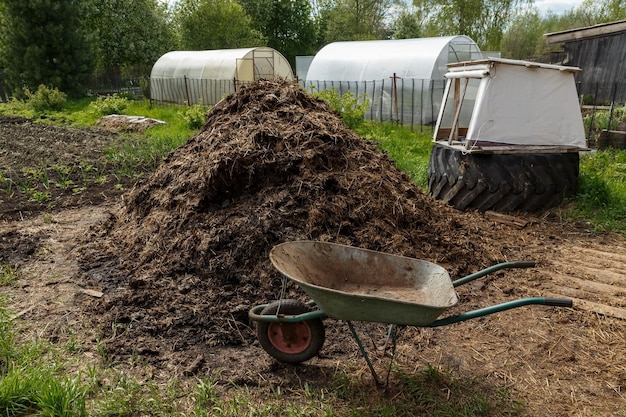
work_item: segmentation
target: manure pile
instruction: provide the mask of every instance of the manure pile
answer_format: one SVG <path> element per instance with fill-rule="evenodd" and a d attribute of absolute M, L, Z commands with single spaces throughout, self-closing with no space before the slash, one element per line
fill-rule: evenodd
<path fill-rule="evenodd" d="M 375 144 L 350 131 L 325 102 L 315 99 L 292 83 L 261 81 L 245 87 L 213 107 L 201 132 L 170 154 L 153 174 L 136 185 L 125 199 L 125 205 L 101 231 L 94 232 L 81 260 L 85 276 L 100 287 L 106 295 L 94 307 L 105 332 L 114 332 L 112 323 L 128 324 L 131 331 L 113 336 L 107 345 L 121 353 L 161 354 L 164 349 L 183 352 L 195 345 L 212 346 L 248 343 L 254 340 L 247 312 L 250 307 L 279 297 L 282 279 L 267 260 L 270 249 L 280 242 L 307 239 L 330 241 L 429 260 L 446 267 L 454 278 L 503 260 L 505 247 L 493 243 L 481 216 L 457 212 L 425 195 Z M 303 296 L 297 286 L 288 285 L 289 296 Z"/>

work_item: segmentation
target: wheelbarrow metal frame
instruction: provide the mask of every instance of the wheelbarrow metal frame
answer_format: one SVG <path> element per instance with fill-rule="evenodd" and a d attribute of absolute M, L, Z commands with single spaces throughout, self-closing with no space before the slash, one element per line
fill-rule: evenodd
<path fill-rule="evenodd" d="M 330 318 L 346 321 L 351 333 L 368 365 L 376 383 L 380 386 L 385 386 L 378 376 L 364 347 L 352 323 L 352 319 L 337 315 L 333 316 L 328 314 L 323 308 L 318 305 L 320 300 L 311 294 L 323 295 L 324 291 L 347 295 L 352 303 L 356 299 L 362 302 L 373 302 L 374 306 L 381 299 L 348 293 L 315 285 L 302 281 L 287 274 L 277 266 L 276 261 L 272 259 L 274 266 L 288 278 L 296 282 L 313 300 L 308 305 L 318 308 L 306 313 L 294 314 L 262 314 L 263 310 L 270 304 L 257 305 L 249 310 L 249 318 L 257 322 L 272 323 L 296 323 L 311 320 Z M 419 313 L 427 312 L 427 318 L 417 324 L 411 324 L 381 321 L 374 321 L 380 323 L 389 324 L 388 338 L 393 334 L 393 344 L 395 352 L 395 326 L 406 326 L 431 328 L 445 326 L 529 305 L 543 305 L 559 307 L 572 307 L 572 300 L 542 297 L 531 297 L 514 300 L 442 318 L 438 318 L 441 312 L 456 304 L 456 293 L 451 290 L 454 295 L 453 303 L 431 307 L 427 305 L 413 304 L 401 301 L 407 307 L 415 306 L 415 311 Z M 505 262 L 497 264 L 451 282 L 453 288 L 463 285 L 502 269 L 519 268 L 529 268 L 537 265 L 532 261 L 520 261 L 518 262 Z M 413 260 L 420 263 L 433 265 L 435 273 L 441 274 L 442 268 L 425 261 Z M 325 244 L 334 247 L 349 248 L 343 245 Z M 369 253 L 376 253 L 372 251 L 354 248 L 356 250 Z M 388 298 L 385 302 L 393 304 L 395 300 Z M 389 254 L 404 261 L 410 258 L 399 257 Z M 449 280 L 449 276 L 445 271 L 445 278 Z M 304 244 L 314 242 L 299 242 Z M 310 291 L 312 286 L 316 291 Z M 356 320 L 360 321 L 373 321 L 371 320 Z"/>

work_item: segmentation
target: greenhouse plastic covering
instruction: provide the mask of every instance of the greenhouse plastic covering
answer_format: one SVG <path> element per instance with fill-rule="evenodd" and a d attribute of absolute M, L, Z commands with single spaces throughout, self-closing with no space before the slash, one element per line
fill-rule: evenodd
<path fill-rule="evenodd" d="M 335 89 L 343 94 L 349 91 L 358 96 L 367 97 L 370 106 L 365 117 L 383 120 L 395 120 L 407 124 L 426 124 L 433 123 L 439 110 L 445 84 L 444 75 L 447 71 L 447 63 L 483 58 L 483 56 L 475 42 L 466 36 L 441 37 L 410 39 L 343 42 L 331 43 L 320 50 L 315 56 L 308 69 L 305 85 L 312 90 Z"/>
<path fill-rule="evenodd" d="M 224 95 L 234 92 L 241 84 L 260 79 L 293 79 L 293 73 L 290 65 L 283 55 L 271 48 L 265 47 L 252 48 L 197 51 L 175 51 L 169 52 L 160 57 L 154 65 L 151 74 L 151 99 L 166 102 L 195 104 L 200 102 L 211 105 L 220 100 Z"/>

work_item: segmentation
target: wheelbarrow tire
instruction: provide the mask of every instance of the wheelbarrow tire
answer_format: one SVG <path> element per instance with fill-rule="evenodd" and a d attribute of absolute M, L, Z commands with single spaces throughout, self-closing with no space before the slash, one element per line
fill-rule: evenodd
<path fill-rule="evenodd" d="M 294 364 L 304 362 L 316 356 L 323 346 L 325 339 L 325 331 L 323 322 L 321 318 L 315 318 L 293 323 L 283 323 L 257 321 L 257 336 L 260 344 L 267 353 L 280 362 Z M 261 311 L 261 315 L 296 315 L 313 311 L 307 305 L 297 300 L 286 299 L 270 303 Z"/>

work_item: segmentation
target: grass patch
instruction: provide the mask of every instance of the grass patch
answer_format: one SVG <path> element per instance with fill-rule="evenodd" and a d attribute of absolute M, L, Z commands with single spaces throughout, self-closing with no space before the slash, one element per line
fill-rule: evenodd
<path fill-rule="evenodd" d="M 18 277 L 18 268 L 9 264 L 0 264 L 0 287 L 10 286 L 17 281 Z"/>
<path fill-rule="evenodd" d="M 586 221 L 598 232 L 612 231 L 626 234 L 626 150 L 608 149 L 601 151 L 583 154 L 580 163 L 580 174 L 577 194 L 571 207 L 567 213 L 567 218 Z"/>
<path fill-rule="evenodd" d="M 377 142 L 381 149 L 385 150 L 394 161 L 396 166 L 407 173 L 412 180 L 424 190 L 428 190 L 428 176 L 427 172 L 430 153 L 432 146 L 432 133 L 430 129 L 426 129 L 422 131 L 414 131 L 407 127 L 390 122 L 382 123 L 368 121 L 362 124 L 357 130 L 360 135 L 367 139 Z"/>
<path fill-rule="evenodd" d="M 125 114 L 130 115 L 139 115 L 164 121 L 167 124 L 154 126 L 142 134 L 131 134 L 121 135 L 120 139 L 115 146 L 109 147 L 106 151 L 107 158 L 116 169 L 117 175 L 132 178 L 155 169 L 167 154 L 183 144 L 199 130 L 197 118 L 198 107 L 193 108 L 196 116 L 193 123 L 196 128 L 191 128 L 189 120 L 184 115 L 191 111 L 187 106 L 171 105 L 153 105 L 146 101 L 130 101 L 126 107 Z"/>

